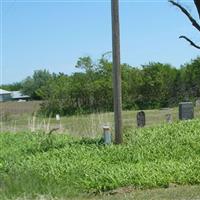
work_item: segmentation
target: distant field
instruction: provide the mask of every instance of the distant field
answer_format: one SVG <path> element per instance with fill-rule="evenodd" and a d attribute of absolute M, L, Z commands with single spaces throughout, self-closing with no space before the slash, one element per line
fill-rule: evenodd
<path fill-rule="evenodd" d="M 14 115 L 12 114 L 16 115 L 27 114 L 31 114 L 38 111 L 40 107 L 41 101 L 35 101 L 19 102 L 14 101 L 12 102 L 0 102 L 0 113 L 4 113 Z"/>
<path fill-rule="evenodd" d="M 102 134 L 102 125 L 110 125 L 112 133 L 114 128 L 113 117 L 114 119 L 114 114 L 110 112 L 106 113 L 97 113 L 86 115 L 81 115 L 67 116 L 61 117 L 61 121 L 56 121 L 55 116 L 51 118 L 47 118 L 41 117 L 36 114 L 40 106 L 41 102 L 35 101 L 31 101 L 29 102 L 9 102 L 0 104 L 1 117 L 0 130 L 3 131 L 10 131 L 15 132 L 27 130 L 28 131 L 33 131 L 39 130 L 47 132 L 56 127 L 60 128 L 58 132 L 67 133 L 78 136 L 86 136 L 95 137 L 98 135 Z M 146 127 L 152 126 L 156 126 L 160 124 L 166 124 L 166 114 L 172 114 L 173 121 L 178 121 L 178 108 L 171 108 L 169 109 L 149 110 L 145 110 L 146 116 Z M 138 111 L 123 111 L 123 129 L 125 130 L 129 128 L 136 128 L 136 115 Z M 200 118 L 200 108 L 195 108 L 195 118 Z"/>

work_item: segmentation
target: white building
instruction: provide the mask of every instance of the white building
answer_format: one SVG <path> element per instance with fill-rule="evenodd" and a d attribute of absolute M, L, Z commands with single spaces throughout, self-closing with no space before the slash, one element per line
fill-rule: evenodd
<path fill-rule="evenodd" d="M 0 90 L 0 102 L 11 101 L 21 101 L 21 100 L 25 101 L 31 98 L 29 97 L 31 96 L 25 95 L 24 95 L 19 91 L 8 91 L 1 89 Z"/>
<path fill-rule="evenodd" d="M 12 99 L 11 92 L 1 89 L 0 90 L 0 102 L 7 101 L 11 100 Z"/>
<path fill-rule="evenodd" d="M 30 96 L 26 95 L 24 95 L 19 91 L 11 91 L 11 94 L 12 100 L 19 100 L 17 101 L 22 100 L 26 100 L 30 99 Z"/>

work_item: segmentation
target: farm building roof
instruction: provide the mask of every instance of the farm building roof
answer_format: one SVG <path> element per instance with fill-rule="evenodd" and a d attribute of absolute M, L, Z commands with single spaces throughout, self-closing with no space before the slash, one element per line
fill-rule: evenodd
<path fill-rule="evenodd" d="M 27 95 L 23 95 L 20 91 L 12 91 L 11 94 L 13 99 L 27 98 L 29 98 L 31 97 Z"/>
<path fill-rule="evenodd" d="M 5 94 L 11 94 L 11 92 L 9 91 L 5 91 L 7 90 L 0 89 L 0 95 Z"/>

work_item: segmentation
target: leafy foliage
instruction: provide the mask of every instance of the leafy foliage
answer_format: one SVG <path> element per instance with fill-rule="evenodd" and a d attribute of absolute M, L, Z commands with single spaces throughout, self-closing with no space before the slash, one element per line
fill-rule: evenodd
<path fill-rule="evenodd" d="M 26 94 L 30 95 L 34 99 L 40 99 L 44 100 L 42 106 L 42 113 L 49 115 L 57 113 L 64 115 L 68 115 L 76 113 L 81 113 L 81 114 L 94 112 L 109 111 L 113 111 L 113 99 L 112 64 L 104 54 L 100 59 L 95 62 L 89 57 L 83 57 L 79 58 L 76 65 L 76 67 L 82 70 L 69 76 L 62 73 L 56 74 L 51 74 L 46 70 L 35 71 L 32 77 L 28 77 L 21 83 L 21 90 Z M 199 68 L 200 64 L 200 57 L 185 64 L 179 70 L 168 64 L 156 63 L 152 62 L 148 64 L 144 65 L 140 68 L 133 67 L 127 64 L 121 64 L 122 82 L 122 95 L 123 109 L 146 109 L 175 106 L 179 102 L 186 99 L 193 101 L 199 97 L 200 97 L 200 72 Z"/>
<path fill-rule="evenodd" d="M 32 77 L 28 77 L 23 81 L 22 82 L 22 92 L 30 96 L 34 99 L 42 99 L 39 97 L 41 96 L 37 94 L 39 89 L 43 86 L 48 84 L 48 83 L 51 78 L 51 74 L 46 70 L 39 70 L 35 71 Z"/>
<path fill-rule="evenodd" d="M 7 90 L 10 91 L 17 91 L 21 89 L 22 87 L 22 83 L 20 82 L 16 82 L 16 83 L 4 85 L 1 85 L 1 89 Z"/>
<path fill-rule="evenodd" d="M 155 63 L 151 63 L 142 66 L 142 69 L 132 67 L 127 64 L 122 64 L 121 68 L 122 72 L 122 87 L 123 109 L 144 109 L 165 107 L 174 106 L 180 101 L 186 99 L 194 100 L 200 96 L 199 58 L 197 58 L 190 63 L 183 65 L 181 69 L 176 69 L 169 64 Z M 75 73 L 71 76 L 67 76 L 63 79 L 63 75 L 56 75 L 56 79 L 52 80 L 44 87 L 40 87 L 40 97 L 46 101 L 43 106 L 43 111 L 50 113 L 70 114 L 77 113 L 85 113 L 99 111 L 113 111 L 112 70 L 112 63 L 103 57 L 94 63 L 89 56 L 78 59 L 77 67 L 83 69 L 83 72 Z"/>

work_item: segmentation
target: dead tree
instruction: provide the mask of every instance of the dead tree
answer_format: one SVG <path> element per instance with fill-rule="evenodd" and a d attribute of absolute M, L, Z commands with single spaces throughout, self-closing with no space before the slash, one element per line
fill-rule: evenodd
<path fill-rule="evenodd" d="M 173 0 L 169 0 L 170 3 L 175 6 L 179 8 L 182 13 L 187 17 L 192 24 L 194 28 L 198 30 L 200 33 L 200 25 L 194 17 L 190 14 L 188 10 L 181 5 L 180 3 L 176 2 Z M 180 36 L 179 37 L 179 38 L 184 39 L 188 42 L 194 47 L 198 49 L 200 49 L 200 46 L 198 45 L 186 36 L 182 35 Z M 200 0 L 194 0 L 194 3 L 198 13 L 200 19 Z"/>

